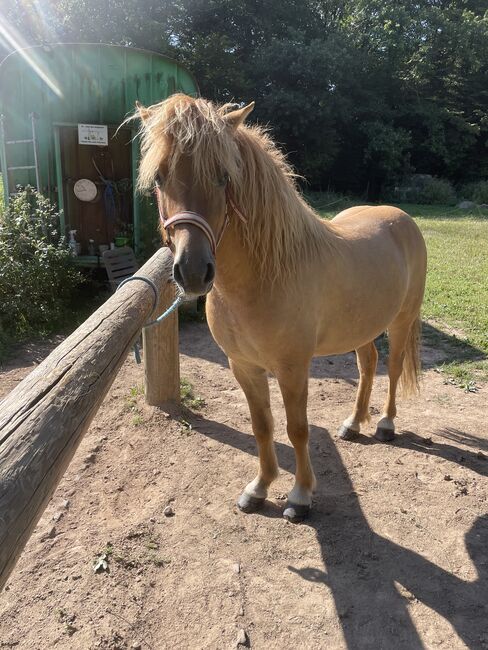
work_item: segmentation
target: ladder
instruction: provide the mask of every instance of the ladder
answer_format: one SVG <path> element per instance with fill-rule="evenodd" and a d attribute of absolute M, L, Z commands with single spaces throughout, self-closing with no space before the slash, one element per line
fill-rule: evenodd
<path fill-rule="evenodd" d="M 19 170 L 35 170 L 36 182 L 36 189 L 40 192 L 40 176 L 39 169 L 38 146 L 36 131 L 36 121 L 39 116 L 33 112 L 29 114 L 31 122 L 31 129 L 32 137 L 27 139 L 9 140 L 5 140 L 5 118 L 2 114 L 0 117 L 0 139 L 2 146 L 2 170 L 4 170 L 3 179 L 5 196 L 7 199 L 11 193 L 9 190 L 9 172 Z M 8 166 L 8 157 L 7 147 L 22 144 L 32 144 L 34 164 L 30 165 L 26 165 Z"/>

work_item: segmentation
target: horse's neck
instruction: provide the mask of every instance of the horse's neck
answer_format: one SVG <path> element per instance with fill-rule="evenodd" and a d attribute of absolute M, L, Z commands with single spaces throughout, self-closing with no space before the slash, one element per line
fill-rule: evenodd
<path fill-rule="evenodd" d="M 216 257 L 216 272 L 215 285 L 221 293 L 236 295 L 248 291 L 252 287 L 256 287 L 258 283 L 258 274 L 259 270 L 254 267 L 252 256 L 240 237 L 237 228 L 231 222 L 226 230 L 218 247 Z"/>
<path fill-rule="evenodd" d="M 255 237 L 250 239 L 242 234 L 237 224 L 237 215 L 232 215 L 230 223 L 218 247 L 216 260 L 217 271 L 215 283 L 219 290 L 226 293 L 259 293 L 261 287 L 266 287 L 268 292 L 272 286 L 279 291 L 282 285 L 290 286 L 306 272 L 309 264 L 319 261 L 323 268 L 325 258 L 340 247 L 340 238 L 334 227 L 318 218 L 298 194 L 290 193 L 288 197 L 288 211 L 282 215 L 283 219 L 278 222 L 270 221 L 272 227 L 263 232 L 253 224 Z M 277 257 L 273 244 L 274 237 L 280 241 L 287 240 L 287 244 Z M 276 265 L 266 263 L 275 254 Z"/>

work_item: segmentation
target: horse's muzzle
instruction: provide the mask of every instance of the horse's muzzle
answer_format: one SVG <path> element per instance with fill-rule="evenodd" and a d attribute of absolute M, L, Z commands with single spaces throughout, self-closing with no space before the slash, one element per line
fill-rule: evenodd
<path fill-rule="evenodd" d="M 204 295 L 211 290 L 215 276 L 215 264 L 213 260 L 202 260 L 196 261 L 179 257 L 175 262 L 173 266 L 173 276 L 175 281 L 185 294 L 196 296 Z"/>

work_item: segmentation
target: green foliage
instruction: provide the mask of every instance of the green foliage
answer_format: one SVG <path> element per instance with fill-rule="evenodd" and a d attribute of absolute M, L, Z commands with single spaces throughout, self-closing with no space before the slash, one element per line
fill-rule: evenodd
<path fill-rule="evenodd" d="M 205 406 L 205 400 L 202 398 L 195 395 L 193 385 L 186 379 L 182 378 L 180 381 L 180 393 L 182 404 L 186 407 L 190 409 L 198 410 Z"/>
<path fill-rule="evenodd" d="M 417 199 L 412 198 L 416 203 L 446 205 L 454 205 L 456 202 L 456 195 L 452 184 L 446 180 L 433 177 L 427 181 L 422 188 Z"/>
<path fill-rule="evenodd" d="M 81 281 L 81 276 L 74 266 L 70 251 L 64 239 L 59 234 L 59 214 L 47 199 L 30 188 L 26 188 L 12 198 L 0 221 L 0 338 L 18 338 L 28 334 L 52 331 L 66 315 L 72 291 Z"/>
<path fill-rule="evenodd" d="M 102 4 L 97 0 L 45 2 L 40 15 L 39 3 L 5 0 L 3 13 L 25 37 L 29 44 L 57 41 L 112 42 L 153 49 L 182 61 L 195 73 L 203 96 L 220 101 L 257 101 L 253 118 L 269 124 L 276 139 L 283 144 L 298 172 L 306 177 L 312 190 L 328 188 L 376 200 L 408 173 L 428 174 L 459 185 L 488 177 L 488 14 L 485 3 L 478 0 L 302 0 L 169 0 L 157 3 L 150 0 L 110 0 Z M 447 190 L 432 186 L 429 201 Z"/>
<path fill-rule="evenodd" d="M 463 199 L 467 199 L 472 201 L 478 204 L 488 204 L 488 181 L 484 180 L 482 181 L 475 182 L 465 185 L 461 190 L 461 194 Z"/>
<path fill-rule="evenodd" d="M 436 178 L 429 175 L 419 175 L 408 177 L 401 183 L 393 188 L 387 189 L 384 195 L 385 200 L 393 202 L 405 202 L 430 205 L 454 205 L 456 202 L 456 194 L 452 185 L 448 180 Z"/>

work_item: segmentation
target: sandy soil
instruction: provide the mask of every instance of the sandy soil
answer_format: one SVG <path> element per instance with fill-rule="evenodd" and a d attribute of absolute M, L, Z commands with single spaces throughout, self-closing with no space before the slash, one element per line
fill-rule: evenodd
<path fill-rule="evenodd" d="M 246 403 L 223 357 L 203 324 L 182 325 L 182 374 L 207 403 L 198 413 L 183 409 L 171 414 L 145 405 L 141 390 L 143 369 L 128 358 L 0 597 L 0 648 L 27 649 L 226 649 L 246 646 L 258 649 L 433 649 L 488 648 L 488 389 L 466 394 L 432 369 L 426 370 L 421 397 L 400 403 L 397 440 L 385 446 L 370 438 L 385 392 L 384 366 L 380 367 L 372 398 L 373 421 L 356 443 L 337 440 L 335 429 L 350 412 L 358 376 L 353 355 L 315 360 L 310 385 L 311 452 L 319 484 L 309 523 L 294 526 L 281 518 L 285 495 L 292 485 L 293 453 L 285 434 L 284 414 L 276 382 L 271 380 L 281 475 L 272 488 L 270 501 L 260 514 L 244 515 L 236 510 L 235 499 L 256 470 L 256 452 Z M 1 373 L 1 393 L 7 393 L 58 341 L 42 345 L 23 348 Z M 105 551 L 109 570 L 94 573 L 94 560 Z M 436 351 L 423 350 L 428 366 L 436 359 Z M 166 517 L 163 511 L 169 504 L 175 515 Z"/>

